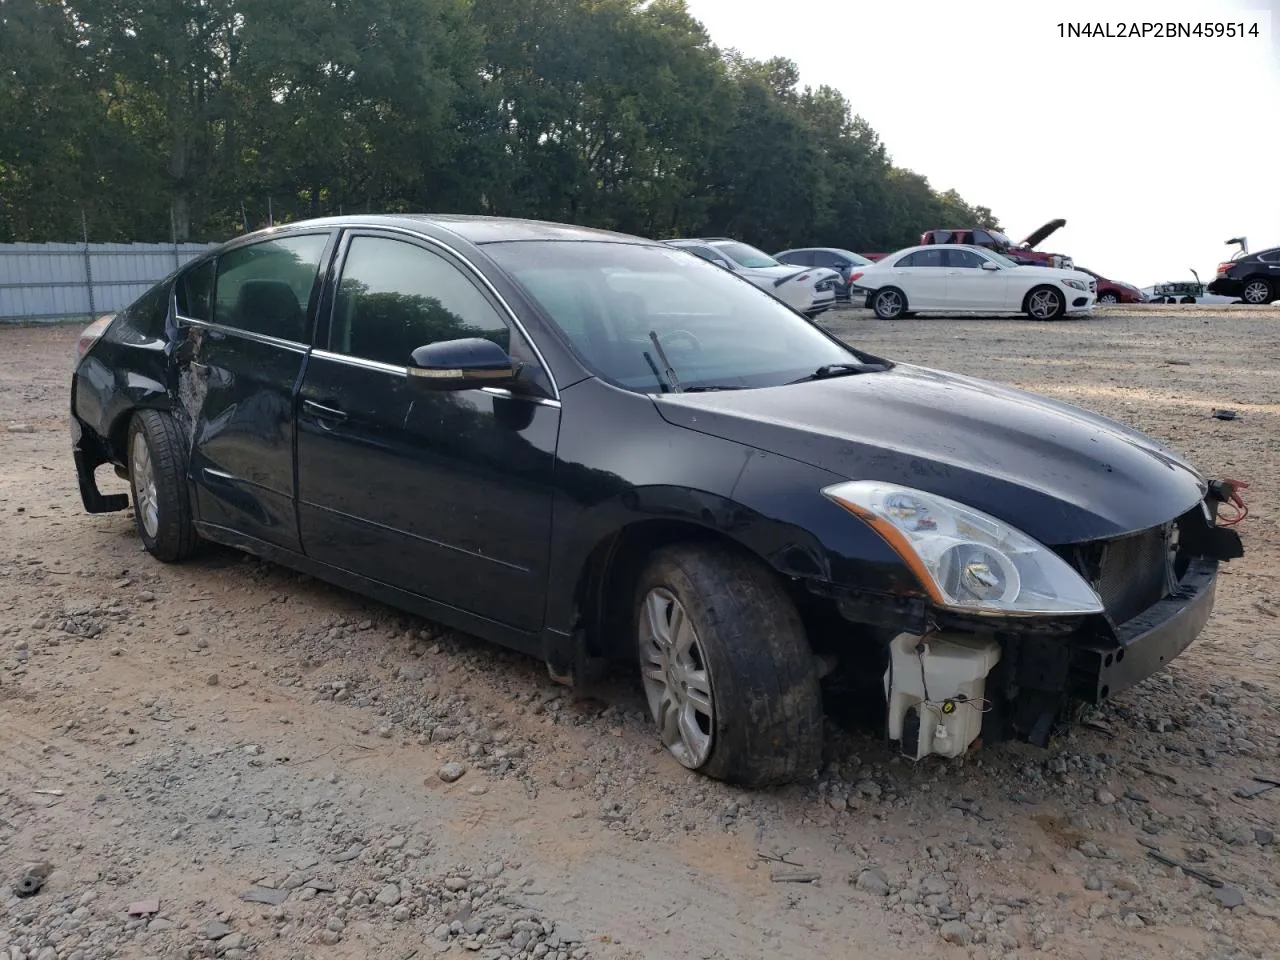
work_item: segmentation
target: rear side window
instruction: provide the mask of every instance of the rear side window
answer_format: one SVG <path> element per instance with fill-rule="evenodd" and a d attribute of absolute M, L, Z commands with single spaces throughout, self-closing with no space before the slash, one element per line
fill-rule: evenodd
<path fill-rule="evenodd" d="M 309 338 L 306 325 L 313 288 L 329 235 L 324 233 L 278 238 L 235 249 L 218 258 L 212 322 L 232 328 L 295 342 L 306 342 Z"/>
<path fill-rule="evenodd" d="M 813 251 L 793 251 L 785 254 L 777 259 L 782 263 L 790 265 L 812 266 L 815 262 L 815 255 Z"/>
<path fill-rule="evenodd" d="M 332 323 L 329 349 L 347 355 L 404 367 L 415 349 L 436 342 L 474 337 L 491 340 L 511 352 L 510 328 L 473 281 L 458 266 L 434 252 L 408 242 L 382 237 L 360 236 L 352 240 L 345 258 Z"/>
<path fill-rule="evenodd" d="M 171 284 L 162 283 L 147 291 L 123 312 L 123 320 L 132 328 L 147 337 L 157 339 L 163 337 L 168 312 Z"/>
<path fill-rule="evenodd" d="M 942 267 L 944 251 L 933 249 L 915 251 L 897 262 L 894 267 Z"/>
<path fill-rule="evenodd" d="M 215 270 L 215 260 L 209 259 L 189 269 L 179 277 L 175 285 L 175 293 L 176 311 L 179 316 L 211 323 L 213 316 L 213 301 Z"/>

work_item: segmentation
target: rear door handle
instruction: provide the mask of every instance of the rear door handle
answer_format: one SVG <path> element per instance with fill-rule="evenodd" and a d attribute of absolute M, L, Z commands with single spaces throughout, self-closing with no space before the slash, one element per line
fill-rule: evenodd
<path fill-rule="evenodd" d="M 343 421 L 347 419 L 347 414 L 340 410 L 322 405 L 310 400 L 303 400 L 303 409 L 312 414 L 319 419 L 337 421 Z"/>

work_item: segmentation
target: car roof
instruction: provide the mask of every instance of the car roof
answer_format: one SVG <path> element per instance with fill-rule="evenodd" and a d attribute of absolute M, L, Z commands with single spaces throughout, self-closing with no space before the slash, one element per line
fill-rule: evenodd
<path fill-rule="evenodd" d="M 282 224 L 259 233 L 310 226 L 348 226 L 391 227 L 419 231 L 428 225 L 446 231 L 474 244 L 525 240 L 594 241 L 649 244 L 654 241 L 641 237 L 617 232 L 566 224 L 529 219 L 456 214 L 371 214 L 319 218 Z"/>

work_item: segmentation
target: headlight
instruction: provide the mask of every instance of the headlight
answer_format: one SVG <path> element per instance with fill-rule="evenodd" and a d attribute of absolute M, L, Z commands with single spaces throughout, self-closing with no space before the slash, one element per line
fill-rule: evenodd
<path fill-rule="evenodd" d="M 1082 615 L 1102 612 L 1104 608 L 1096 592 L 1067 562 L 1043 545 L 1000 520 L 945 498 L 892 484 L 870 481 L 849 481 L 827 486 L 821 493 L 872 525 L 912 570 L 938 606 L 970 613 L 992 615 Z"/>
<path fill-rule="evenodd" d="M 1082 291 L 1086 291 L 1087 287 L 1086 283 L 1082 281 L 1067 278 L 1060 280 L 1062 284 L 1071 288 Z"/>

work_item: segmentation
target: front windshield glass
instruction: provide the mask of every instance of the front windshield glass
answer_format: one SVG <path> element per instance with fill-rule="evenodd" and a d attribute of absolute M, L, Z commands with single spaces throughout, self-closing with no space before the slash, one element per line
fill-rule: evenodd
<path fill-rule="evenodd" d="M 873 262 L 871 260 L 859 254 L 846 250 L 838 249 L 833 251 L 850 262 L 853 266 L 864 266 Z"/>
<path fill-rule="evenodd" d="M 777 260 L 765 253 L 747 244 L 735 241 L 729 241 L 711 244 L 714 248 L 720 251 L 741 266 L 749 268 L 759 268 L 772 267 L 781 265 Z"/>
<path fill-rule="evenodd" d="M 534 299 L 597 376 L 636 392 L 660 392 L 664 385 L 652 368 L 665 368 L 649 337 L 650 331 L 656 332 L 682 387 L 761 387 L 779 385 L 806 376 L 824 365 L 859 362 L 861 358 L 761 289 L 685 251 L 663 246 L 595 241 L 510 241 L 485 244 L 484 251 Z"/>
<path fill-rule="evenodd" d="M 1016 262 L 1008 258 L 1003 255 L 988 248 L 980 248 L 980 254 L 994 261 L 1004 268 L 1012 268 L 1018 266 Z"/>

